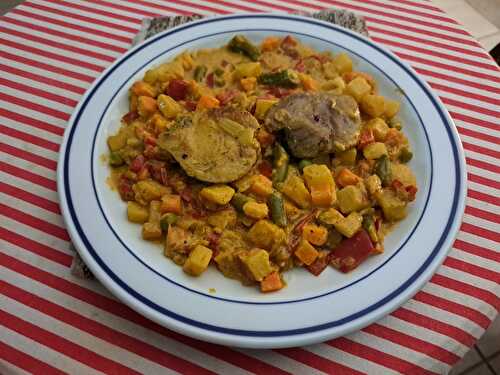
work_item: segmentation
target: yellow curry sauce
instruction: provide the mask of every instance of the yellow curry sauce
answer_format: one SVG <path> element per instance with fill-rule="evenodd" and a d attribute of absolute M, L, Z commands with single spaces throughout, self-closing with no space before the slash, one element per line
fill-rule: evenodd
<path fill-rule="evenodd" d="M 378 95 L 376 80 L 368 74 L 354 70 L 350 57 L 344 53 L 317 52 L 291 37 L 267 37 L 258 47 L 239 34 L 221 48 L 185 52 L 171 61 L 150 70 L 130 88 L 130 110 L 123 118 L 119 132 L 108 138 L 112 179 L 122 199 L 127 202 L 128 220 L 142 225 L 142 237 L 147 241 L 162 241 L 165 255 L 193 276 L 200 276 L 211 263 L 227 277 L 239 280 L 245 285 L 258 285 L 263 293 L 283 288 L 282 273 L 294 267 L 304 267 L 317 277 L 329 264 L 342 272 L 349 272 L 371 255 L 383 252 L 383 239 L 390 226 L 406 217 L 408 204 L 414 200 L 417 190 L 415 176 L 406 164 L 413 157 L 397 116 L 400 102 Z"/>

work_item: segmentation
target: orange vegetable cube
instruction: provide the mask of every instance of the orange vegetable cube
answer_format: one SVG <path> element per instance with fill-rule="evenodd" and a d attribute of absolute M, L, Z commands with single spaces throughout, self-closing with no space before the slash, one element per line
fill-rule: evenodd
<path fill-rule="evenodd" d="M 157 103 L 155 99 L 151 97 L 147 96 L 139 96 L 138 99 L 137 109 L 140 116 L 143 117 L 148 117 L 154 114 L 157 110 Z"/>
<path fill-rule="evenodd" d="M 262 51 L 270 51 L 278 47 L 281 41 L 280 42 L 280 38 L 276 37 L 266 37 L 262 42 L 261 47 Z"/>
<path fill-rule="evenodd" d="M 142 96 L 155 97 L 156 95 L 156 90 L 154 87 L 147 83 L 143 81 L 137 81 L 132 85 L 131 90 L 132 93 L 138 96 Z"/>
<path fill-rule="evenodd" d="M 338 175 L 336 180 L 339 185 L 343 187 L 350 185 L 355 185 L 361 180 L 358 176 L 348 169 L 344 168 L 345 169 L 342 169 Z"/>
<path fill-rule="evenodd" d="M 208 95 L 202 95 L 199 100 L 197 105 L 197 109 L 203 109 L 218 108 L 220 104 L 219 100 L 216 98 L 212 96 Z"/>
<path fill-rule="evenodd" d="M 263 279 L 260 284 L 261 290 L 261 292 L 269 292 L 276 291 L 283 288 L 283 283 L 278 272 L 272 272 Z"/>
<path fill-rule="evenodd" d="M 261 128 L 256 132 L 256 137 L 261 146 L 261 147 L 265 147 L 269 146 L 273 144 L 275 140 L 275 136 L 271 133 L 267 131 L 262 128 Z"/>
<path fill-rule="evenodd" d="M 272 185 L 272 181 L 268 178 L 265 176 L 260 174 L 254 177 L 254 181 L 250 187 L 249 191 L 255 194 L 260 196 L 265 197 L 269 196 L 272 192 L 273 190 Z"/>
<path fill-rule="evenodd" d="M 328 231 L 325 227 L 312 224 L 306 224 L 303 228 L 302 233 L 303 239 L 306 240 L 312 244 L 318 246 L 320 246 L 326 243 L 328 235 Z"/>
<path fill-rule="evenodd" d="M 302 239 L 297 248 L 294 254 L 300 261 L 306 265 L 309 265 L 313 263 L 317 258 L 319 254 L 319 252 L 307 241 L 303 239 Z"/>
<path fill-rule="evenodd" d="M 254 90 L 256 86 L 257 79 L 254 77 L 248 77 L 240 80 L 240 83 L 243 89 L 248 92 Z"/>
<path fill-rule="evenodd" d="M 306 91 L 317 91 L 318 89 L 318 82 L 308 75 L 304 74 L 303 73 L 300 77 L 301 81 L 303 86 Z"/>
<path fill-rule="evenodd" d="M 181 196 L 177 195 L 164 195 L 162 198 L 161 207 L 160 209 L 162 214 L 170 212 L 170 213 L 181 214 L 182 210 Z"/>

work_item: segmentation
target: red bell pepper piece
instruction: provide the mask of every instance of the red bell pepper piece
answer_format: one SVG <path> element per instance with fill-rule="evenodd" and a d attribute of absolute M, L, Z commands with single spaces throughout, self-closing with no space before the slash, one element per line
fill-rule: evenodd
<path fill-rule="evenodd" d="M 369 144 L 375 142 L 375 140 L 373 132 L 371 129 L 365 129 L 361 132 L 358 144 L 358 148 L 361 149 L 362 149 L 368 145 Z"/>
<path fill-rule="evenodd" d="M 344 239 L 332 252 L 331 263 L 342 272 L 346 273 L 354 269 L 362 262 L 373 252 L 374 248 L 373 244 L 368 234 L 365 230 L 361 230 L 352 237 Z"/>
<path fill-rule="evenodd" d="M 272 165 L 269 161 L 265 160 L 264 160 L 259 164 L 258 168 L 259 172 L 263 175 L 269 178 L 273 177 L 272 176 Z"/>
<path fill-rule="evenodd" d="M 330 261 L 330 254 L 326 255 L 327 256 L 317 258 L 312 264 L 307 267 L 308 271 L 312 273 L 313 275 L 318 276 L 319 276 L 328 265 Z"/>
<path fill-rule="evenodd" d="M 178 79 L 172 79 L 169 83 L 168 87 L 167 88 L 166 93 L 175 100 L 183 100 L 186 98 L 188 91 L 189 85 L 186 81 Z"/>
<path fill-rule="evenodd" d="M 130 124 L 133 121 L 139 117 L 139 115 L 137 111 L 130 111 L 122 117 L 122 121 L 126 123 L 126 124 Z"/>
<path fill-rule="evenodd" d="M 214 86 L 214 76 L 213 72 L 211 73 L 209 73 L 206 78 L 206 83 L 208 87 L 213 88 Z"/>
<path fill-rule="evenodd" d="M 145 161 L 145 159 L 143 155 L 138 155 L 130 164 L 129 169 L 133 172 L 137 173 L 138 172 L 143 168 Z"/>

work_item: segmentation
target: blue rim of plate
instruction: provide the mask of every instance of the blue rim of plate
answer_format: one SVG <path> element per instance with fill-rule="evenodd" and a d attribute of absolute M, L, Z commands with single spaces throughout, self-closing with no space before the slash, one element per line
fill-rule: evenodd
<path fill-rule="evenodd" d="M 417 279 L 421 276 L 439 252 L 447 238 L 457 212 L 459 204 L 460 192 L 462 190 L 461 165 L 458 151 L 460 147 L 453 136 L 453 132 L 441 107 L 434 97 L 412 70 L 382 48 L 368 40 L 339 27 L 315 20 L 283 15 L 254 14 L 250 15 L 237 15 L 205 19 L 173 29 L 150 39 L 129 54 L 106 72 L 86 96 L 74 118 L 70 131 L 66 140 L 63 169 L 63 180 L 67 206 L 74 226 L 88 253 L 107 275 L 128 294 L 154 311 L 185 324 L 210 331 L 233 335 L 252 337 L 275 337 L 297 335 L 320 331 L 330 328 L 337 327 L 362 317 L 382 306 L 403 292 Z M 438 112 L 444 125 L 451 144 L 455 163 L 455 178 L 456 182 L 451 211 L 444 230 L 436 245 L 427 259 L 412 276 L 392 292 L 377 302 L 362 310 L 341 319 L 319 325 L 296 329 L 276 331 L 254 331 L 220 327 L 190 319 L 162 307 L 143 296 L 131 288 L 115 274 L 109 268 L 98 255 L 86 236 L 79 222 L 74 209 L 69 186 L 68 163 L 73 136 L 82 113 L 96 89 L 103 83 L 104 79 L 122 63 L 148 45 L 160 39 L 197 25 L 223 21 L 229 19 L 254 18 L 256 17 L 290 20 L 308 23 L 346 34 L 368 45 L 383 54 L 406 71 L 423 90 Z M 288 30 L 275 30 L 281 32 L 291 32 Z M 244 303 L 246 302 L 228 300 L 232 302 Z M 303 34 L 318 39 L 319 37 Z M 197 292 L 203 296 L 207 295 Z"/>

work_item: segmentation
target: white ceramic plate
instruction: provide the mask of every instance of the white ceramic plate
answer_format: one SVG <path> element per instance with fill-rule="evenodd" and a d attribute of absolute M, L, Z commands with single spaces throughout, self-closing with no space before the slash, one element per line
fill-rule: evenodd
<path fill-rule="evenodd" d="M 58 171 L 58 186 L 63 213 L 70 235 L 81 256 L 101 282 L 126 304 L 151 319 L 176 331 L 204 340 L 230 345 L 252 347 L 280 347 L 300 345 L 326 340 L 361 328 L 391 312 L 416 293 L 431 276 L 447 254 L 458 229 L 464 206 L 465 188 L 464 156 L 456 130 L 445 108 L 413 70 L 385 49 L 354 33 L 327 23 L 297 16 L 270 14 L 245 14 L 203 20 L 176 28 L 153 37 L 130 51 L 108 68 L 87 92 L 74 112 L 64 137 Z M 286 273 L 288 287 L 277 293 L 262 294 L 255 288 L 247 288 L 211 269 L 198 278 L 187 277 L 179 267 L 163 256 L 160 246 L 148 243 L 140 238 L 140 228 L 126 220 L 125 205 L 105 183 L 110 171 L 99 157 L 107 152 L 106 138 L 117 130 L 121 118 L 128 108 L 127 90 L 148 68 L 166 61 L 184 50 L 221 46 L 236 34 L 244 34 L 256 42 L 269 35 L 291 35 L 319 50 L 345 51 L 355 60 L 356 68 L 372 74 L 380 84 L 382 94 L 402 101 L 401 117 L 415 155 L 410 165 L 417 175 L 419 191 L 408 217 L 387 237 L 385 254 L 371 257 L 350 274 L 343 274 L 329 268 L 316 278 L 302 268 Z"/>

